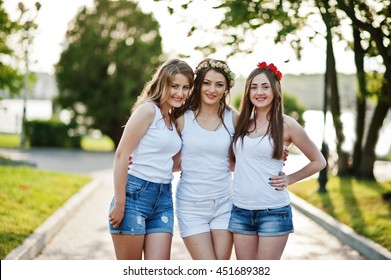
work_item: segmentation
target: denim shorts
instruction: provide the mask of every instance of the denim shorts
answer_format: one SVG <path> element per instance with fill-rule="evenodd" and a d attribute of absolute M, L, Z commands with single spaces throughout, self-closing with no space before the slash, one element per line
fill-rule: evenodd
<path fill-rule="evenodd" d="M 248 210 L 239 208 L 234 205 L 231 212 L 231 216 L 229 224 L 229 230 L 234 233 L 243 234 L 251 234 L 261 236 L 276 236 L 285 235 L 294 232 L 292 217 L 292 210 L 290 205 L 285 206 L 280 208 L 259 210 Z"/>
<path fill-rule="evenodd" d="M 231 196 L 213 199 L 208 199 L 197 201 L 190 201 L 176 198 L 176 217 L 177 217 L 180 234 L 182 238 L 205 232 L 209 232 L 212 230 L 218 230 L 223 229 L 228 230 L 228 225 L 230 217 L 230 213 L 232 208 L 232 198 Z"/>
<path fill-rule="evenodd" d="M 172 193 L 172 184 L 162 184 L 150 182 L 128 174 L 127 178 L 126 193 L 126 199 L 125 210 L 123 219 L 118 228 L 114 228 L 109 222 L 110 232 L 112 234 L 131 234 L 129 235 L 156 233 L 161 232 L 173 234 L 174 220 Z M 114 205 L 115 201 L 114 197 L 110 205 L 110 210 Z"/>

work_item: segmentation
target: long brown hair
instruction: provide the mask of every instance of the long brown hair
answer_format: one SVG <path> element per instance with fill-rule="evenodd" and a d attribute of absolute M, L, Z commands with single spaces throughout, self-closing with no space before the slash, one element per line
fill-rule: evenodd
<path fill-rule="evenodd" d="M 230 69 L 229 68 L 225 61 L 207 58 L 200 62 L 196 68 L 197 69 L 196 74 L 197 72 L 194 82 L 194 87 L 192 92 L 189 97 L 185 103 L 185 105 L 175 110 L 175 117 L 177 118 L 184 114 L 188 110 L 196 111 L 198 115 L 199 111 L 200 112 L 202 104 L 201 103 L 201 89 L 204 78 L 207 72 L 212 69 L 217 72 L 223 75 L 226 80 L 227 91 L 224 94 L 220 100 L 218 115 L 221 120 L 224 127 L 228 130 L 225 126 L 224 121 L 224 113 L 225 109 L 232 110 L 228 104 L 227 99 L 230 95 L 230 86 L 232 77 L 229 76 L 227 72 L 222 69 L 218 67 L 214 67 L 208 63 L 213 60 L 213 61 L 221 64 L 226 66 L 226 69 Z M 199 67 L 202 65 L 207 65 L 207 67 Z"/>
<path fill-rule="evenodd" d="M 274 97 L 273 99 L 271 108 L 267 115 L 269 122 L 266 134 L 269 134 L 273 140 L 273 153 L 272 157 L 276 159 L 282 159 L 283 153 L 283 99 L 280 81 L 278 79 L 270 70 L 266 69 L 256 68 L 249 75 L 246 80 L 245 89 L 240 105 L 240 112 L 233 141 L 234 146 L 239 138 L 240 138 L 243 144 L 243 137 L 252 131 L 248 129 L 251 122 L 255 122 L 255 113 L 254 106 L 250 99 L 250 95 L 251 85 L 254 77 L 262 73 L 264 73 L 270 82 Z M 231 148 L 231 157 L 233 157 L 233 152 Z"/>
<path fill-rule="evenodd" d="M 153 76 L 151 80 L 147 82 L 143 90 L 137 99 L 137 100 L 132 109 L 132 113 L 142 102 L 150 101 L 156 104 L 160 108 L 163 103 L 169 98 L 170 90 L 174 76 L 177 74 L 182 74 L 187 77 L 189 81 L 190 89 L 193 87 L 194 81 L 194 73 L 191 67 L 185 62 L 181 60 L 175 58 L 169 60 L 162 64 Z M 173 114 L 170 114 L 170 118 L 172 123 L 176 124 Z"/>

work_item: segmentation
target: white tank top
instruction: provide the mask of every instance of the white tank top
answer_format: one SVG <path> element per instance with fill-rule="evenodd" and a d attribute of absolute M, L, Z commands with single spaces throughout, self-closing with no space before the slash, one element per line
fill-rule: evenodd
<path fill-rule="evenodd" d="M 198 124 L 193 111 L 189 110 L 184 115 L 184 127 L 181 135 L 182 141 L 182 174 L 177 186 L 176 197 L 181 199 L 188 200 L 207 199 L 227 196 L 232 197 L 232 176 L 229 167 L 229 149 L 234 133 L 234 128 L 232 120 L 232 110 L 225 110 L 224 115 L 224 123 L 227 129 L 223 125 L 215 131 L 209 131 L 204 129 Z"/>
<path fill-rule="evenodd" d="M 273 148 L 273 141 L 270 136 L 251 138 L 246 135 L 243 139 L 243 146 L 241 138 L 238 139 L 234 148 L 236 160 L 234 173 L 233 192 L 233 202 L 237 207 L 249 210 L 258 210 L 270 208 L 277 208 L 285 206 L 290 203 L 289 193 L 286 189 L 282 191 L 277 191 L 268 183 L 270 177 L 279 175 L 283 168 L 283 160 L 277 160 L 272 158 Z"/>
<path fill-rule="evenodd" d="M 135 149 L 132 153 L 132 163 L 129 167 L 128 173 L 139 178 L 152 182 L 159 183 L 170 183 L 173 178 L 172 167 L 173 169 L 173 156 L 178 153 L 181 147 L 181 139 L 177 132 L 175 127 L 171 130 L 166 127 L 163 117 L 159 108 L 155 104 L 155 117 L 153 121 Z"/>

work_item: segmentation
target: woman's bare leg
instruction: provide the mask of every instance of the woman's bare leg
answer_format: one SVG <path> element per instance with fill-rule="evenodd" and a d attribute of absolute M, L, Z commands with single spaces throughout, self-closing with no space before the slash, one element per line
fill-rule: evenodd
<path fill-rule="evenodd" d="M 116 258 L 119 260 L 142 260 L 142 254 L 144 243 L 144 239 L 145 235 L 131 235 L 115 234 L 111 234 L 114 246 Z"/>
<path fill-rule="evenodd" d="M 262 260 L 280 260 L 286 245 L 289 235 L 288 233 L 287 235 L 268 237 L 261 237 L 260 235 L 258 242 L 258 246 L 257 259 Z"/>
<path fill-rule="evenodd" d="M 245 234 L 233 234 L 235 251 L 236 257 L 239 260 L 255 260 L 257 256 L 258 242 L 258 236 L 254 234 L 255 235 Z"/>
<path fill-rule="evenodd" d="M 153 233 L 151 234 L 147 234 L 145 238 L 144 247 L 144 259 L 147 260 L 168 260 L 170 259 L 172 239 L 172 234 L 170 233 Z"/>
<path fill-rule="evenodd" d="M 231 256 L 232 252 L 233 242 L 233 234 L 227 230 L 212 230 L 211 232 L 213 244 L 214 252 L 217 260 L 229 260 Z"/>
<path fill-rule="evenodd" d="M 204 232 L 206 233 L 202 233 L 187 237 L 183 238 L 184 243 L 192 258 L 192 259 L 197 260 L 216 260 L 216 256 L 214 251 L 213 246 L 212 236 L 210 232 Z"/>

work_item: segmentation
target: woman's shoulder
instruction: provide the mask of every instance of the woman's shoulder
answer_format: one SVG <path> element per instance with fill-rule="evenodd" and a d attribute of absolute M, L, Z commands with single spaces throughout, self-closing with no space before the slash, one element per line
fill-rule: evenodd
<path fill-rule="evenodd" d="M 292 117 L 288 115 L 284 114 L 283 116 L 284 130 L 284 134 L 287 133 L 290 135 L 293 133 L 297 132 L 304 131 L 304 128 Z"/>
<path fill-rule="evenodd" d="M 133 114 L 138 114 L 136 115 L 142 116 L 153 119 L 155 117 L 156 113 L 157 106 L 154 102 L 148 101 L 140 104 L 136 109 Z"/>
<path fill-rule="evenodd" d="M 284 114 L 283 115 L 283 122 L 288 125 L 292 125 L 297 124 L 299 123 L 292 117 L 288 115 Z"/>
<path fill-rule="evenodd" d="M 141 110 L 146 110 L 152 112 L 156 111 L 156 110 L 158 107 L 159 106 L 155 103 L 151 101 L 146 101 L 142 103 L 138 106 L 143 109 Z"/>

